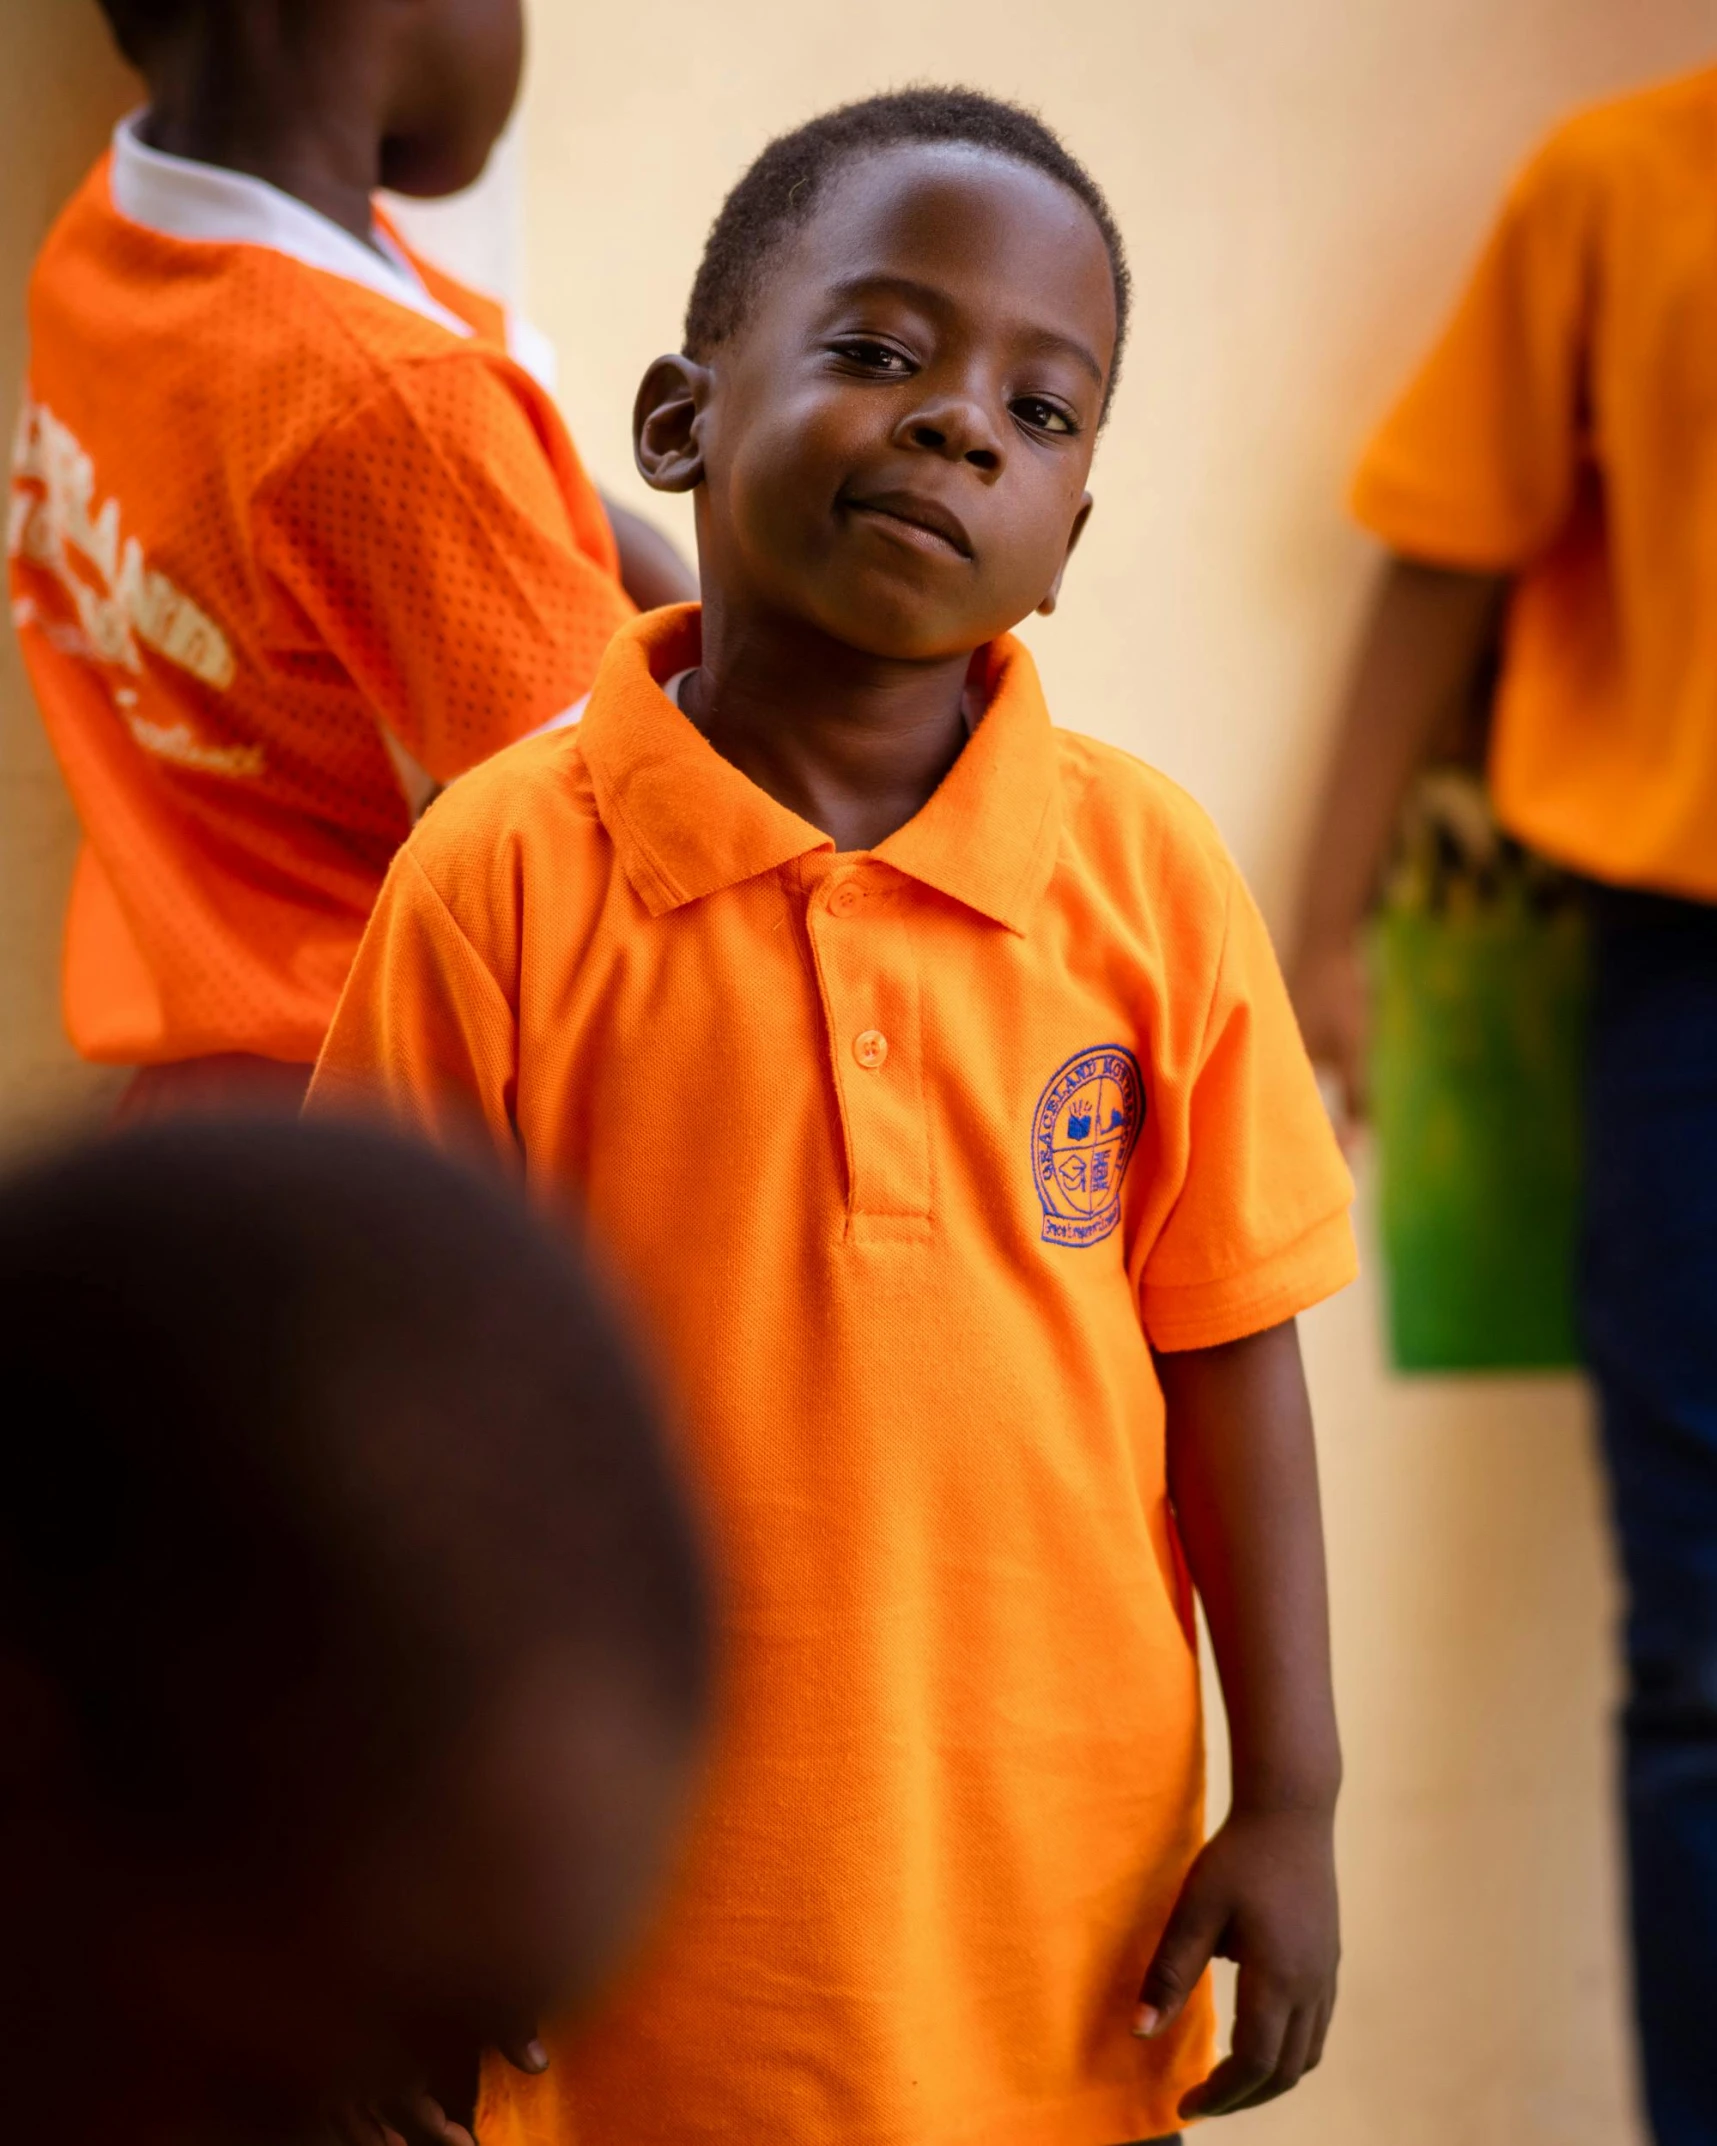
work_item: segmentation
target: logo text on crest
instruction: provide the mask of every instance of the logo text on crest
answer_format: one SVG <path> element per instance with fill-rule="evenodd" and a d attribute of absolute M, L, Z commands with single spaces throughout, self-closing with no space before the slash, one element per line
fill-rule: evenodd
<path fill-rule="evenodd" d="M 1092 1245 L 1112 1234 L 1120 1219 L 1121 1188 L 1145 1115 L 1144 1087 L 1137 1059 L 1127 1047 L 1113 1044 L 1091 1047 L 1064 1062 L 1041 1095 L 1033 1120 L 1033 1170 L 1044 1214 L 1043 1237 L 1045 1242 L 1077 1247 Z"/>

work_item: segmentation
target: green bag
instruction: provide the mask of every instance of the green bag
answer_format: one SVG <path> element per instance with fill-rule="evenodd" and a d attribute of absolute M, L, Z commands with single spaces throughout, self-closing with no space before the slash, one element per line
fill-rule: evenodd
<path fill-rule="evenodd" d="M 1407 1372 L 1563 1369 L 1578 1363 L 1574 1294 L 1580 1203 L 1583 1051 L 1589 987 L 1585 915 L 1570 882 L 1498 831 L 1477 778 L 1451 769 L 1421 778 L 1372 940 L 1375 1022 L 1371 1071 L 1391 1349 L 1396 1368 Z"/>

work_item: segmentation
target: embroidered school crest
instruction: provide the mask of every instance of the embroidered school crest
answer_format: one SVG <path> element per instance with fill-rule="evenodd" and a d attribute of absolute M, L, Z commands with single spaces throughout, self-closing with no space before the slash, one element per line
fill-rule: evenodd
<path fill-rule="evenodd" d="M 1121 1186 L 1145 1116 L 1143 1083 L 1136 1057 L 1121 1045 L 1103 1045 L 1081 1052 L 1058 1070 L 1038 1101 L 1033 1130 L 1034 1169 L 1044 1213 L 1043 1241 L 1082 1248 L 1105 1239 L 1119 1223 Z"/>

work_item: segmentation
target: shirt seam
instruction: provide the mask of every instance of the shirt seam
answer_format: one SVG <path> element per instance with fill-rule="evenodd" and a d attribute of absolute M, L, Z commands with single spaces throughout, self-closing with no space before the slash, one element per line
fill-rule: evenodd
<path fill-rule="evenodd" d="M 399 853 L 401 859 L 416 875 L 426 889 L 489 985 L 508 1024 L 516 1030 L 516 1012 L 508 995 L 474 941 L 466 931 L 449 901 L 418 856 L 409 841 Z"/>
<path fill-rule="evenodd" d="M 1147 1277 L 1141 1287 L 1144 1299 L 1200 1294 L 1225 1289 L 1250 1277 L 1261 1276 L 1289 1261 L 1317 1238 L 1351 1215 L 1350 1203 L 1342 1201 L 1276 1248 L 1223 1271 L 1192 1281 L 1152 1281 Z M 1266 1298 L 1274 1291 L 1265 1288 L 1259 1293 Z"/>
<path fill-rule="evenodd" d="M 1205 1013 L 1200 1032 L 1197 1062 L 1201 1072 L 1207 1062 L 1213 1021 L 1232 936 L 1235 890 L 1237 870 L 1230 860 L 1225 876 L 1222 938 L 1213 970 Z"/>
<path fill-rule="evenodd" d="M 463 477 L 447 455 L 440 442 L 424 424 L 407 397 L 401 394 L 399 399 L 417 433 L 428 447 L 454 487 L 461 501 L 473 509 L 471 518 L 474 529 L 480 530 L 491 555 L 502 568 L 533 620 L 546 627 L 546 621 L 534 596 L 495 548 L 483 517 L 476 512 Z M 399 375 L 442 364 L 465 353 L 448 352 L 429 357 L 404 361 L 397 367 L 388 385 L 396 391 Z M 566 534 L 573 553 L 582 558 L 569 523 Z"/>
<path fill-rule="evenodd" d="M 1201 1319 L 1146 1321 L 1145 1331 L 1150 1347 L 1159 1354 L 1174 1355 L 1224 1347 L 1256 1336 L 1295 1320 L 1336 1294 L 1354 1279 L 1358 1269 L 1350 1265 L 1339 1274 L 1282 1285 L 1279 1289 L 1253 1297 Z"/>
<path fill-rule="evenodd" d="M 1158 1353 L 1172 1355 L 1222 1347 L 1259 1335 L 1298 1318 L 1339 1293 L 1357 1277 L 1358 1265 L 1350 1259 L 1341 1269 L 1287 1280 L 1278 1288 L 1223 1307 L 1203 1318 L 1145 1320 L 1144 1329 L 1149 1346 Z"/>
<path fill-rule="evenodd" d="M 463 478 L 399 386 L 401 377 L 429 367 L 460 361 L 486 363 L 483 352 L 457 349 L 379 365 L 380 377 L 372 390 L 317 433 L 280 473 L 268 472 L 252 494 L 253 539 L 258 563 L 285 586 L 302 606 L 289 578 L 268 554 L 268 515 L 278 511 L 280 499 L 303 472 L 311 456 L 328 446 L 336 432 L 358 421 L 392 395 L 416 435 L 431 454 L 467 513 L 469 529 L 483 547 L 486 564 L 511 588 L 534 626 L 548 638 L 549 624 L 540 605 L 495 544 Z M 379 726 L 412 752 L 395 727 L 362 696 Z M 580 548 L 569 522 L 565 535 L 570 553 L 583 563 L 594 566 Z M 427 768 L 440 781 L 447 775 Z"/>
<path fill-rule="evenodd" d="M 366 415 L 389 393 L 397 394 L 401 378 L 425 369 L 452 364 L 474 364 L 490 370 L 491 346 L 462 344 L 447 350 L 384 359 L 370 352 L 340 317 L 337 307 L 328 309 L 341 334 L 349 341 L 370 373 L 370 378 L 321 423 L 309 438 L 285 453 L 260 475 L 249 494 L 253 514 L 271 505 L 277 492 L 284 490 L 336 432 Z M 421 422 L 403 394 L 398 399 L 421 431 Z"/>

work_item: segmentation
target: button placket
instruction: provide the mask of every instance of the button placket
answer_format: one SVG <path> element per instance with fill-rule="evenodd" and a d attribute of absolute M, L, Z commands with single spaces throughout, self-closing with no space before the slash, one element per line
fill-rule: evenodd
<path fill-rule="evenodd" d="M 849 1177 L 849 1217 L 926 1218 L 930 1211 L 929 1137 L 923 1088 L 920 977 L 904 898 L 898 890 L 871 890 L 844 877 L 811 898 L 808 918 L 846 1142 Z"/>

